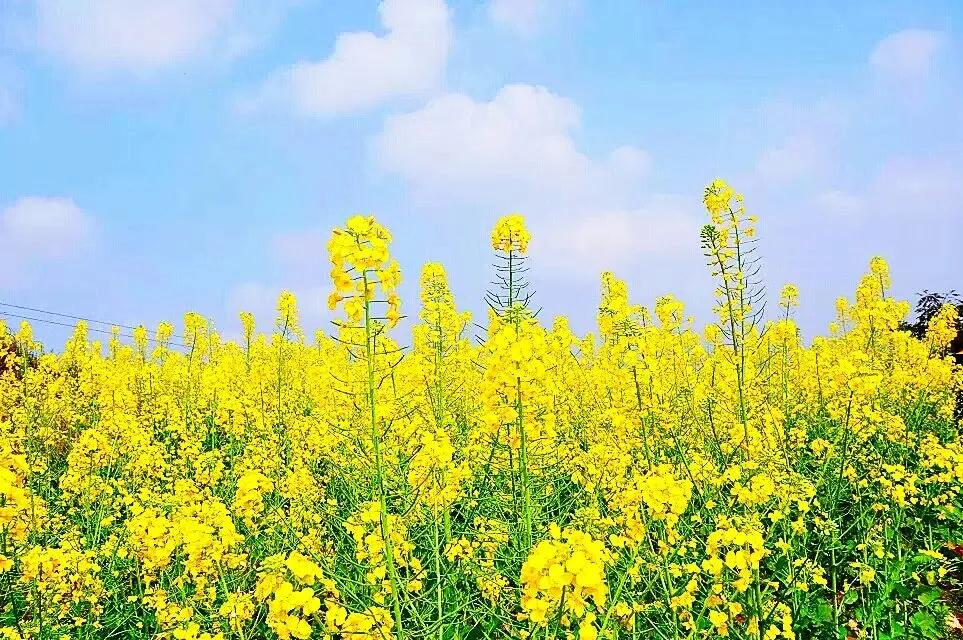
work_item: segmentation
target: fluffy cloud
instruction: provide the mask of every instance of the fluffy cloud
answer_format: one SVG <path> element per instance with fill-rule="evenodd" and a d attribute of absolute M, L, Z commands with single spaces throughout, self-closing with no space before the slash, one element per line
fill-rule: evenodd
<path fill-rule="evenodd" d="M 512 85 L 503 87 L 490 101 L 480 101 L 459 93 L 440 96 L 415 112 L 389 117 L 371 146 L 382 169 L 402 177 L 422 203 L 442 210 L 455 206 L 466 214 L 517 211 L 524 212 L 535 236 L 532 252 L 549 277 L 574 277 L 594 282 L 600 271 L 672 262 L 698 245 L 698 198 L 692 201 L 665 195 L 656 196 L 643 194 L 651 163 L 649 155 L 637 146 L 625 145 L 597 155 L 580 150 L 574 136 L 581 122 L 577 104 L 540 86 Z"/>
<path fill-rule="evenodd" d="M 563 201 L 569 207 L 581 207 L 597 198 L 608 199 L 637 185 L 648 169 L 649 159 L 643 150 L 630 146 L 622 146 L 601 159 L 592 158 L 578 150 L 572 135 L 580 120 L 579 109 L 572 101 L 554 94 L 543 87 L 527 85 L 510 85 L 501 89 L 491 101 L 478 101 L 461 94 L 449 94 L 435 99 L 415 112 L 389 117 L 373 144 L 377 159 L 382 168 L 405 178 L 417 193 L 429 199 L 508 202 L 523 208 L 554 206 Z"/>
<path fill-rule="evenodd" d="M 73 66 L 90 71 L 124 71 L 139 72 L 152 71 L 180 63 L 210 48 L 214 37 L 229 23 L 234 15 L 236 0 L 166 0 L 159 2 L 152 0 L 37 0 L 37 44 L 41 49 L 66 61 Z"/>
<path fill-rule="evenodd" d="M 787 138 L 781 145 L 767 150 L 762 153 L 757 163 L 756 172 L 762 179 L 772 182 L 787 182 L 811 175 L 825 164 L 830 154 L 824 141 L 817 136 L 806 133 L 797 133 Z"/>
<path fill-rule="evenodd" d="M 753 177 L 760 187 L 783 186 L 789 183 L 824 176 L 834 168 L 838 155 L 840 143 L 852 119 L 853 108 L 847 101 L 834 97 L 798 102 L 779 100 L 768 101 L 755 110 L 750 129 L 745 132 L 746 140 L 763 139 L 766 145 L 756 159 Z"/>
<path fill-rule="evenodd" d="M 70 199 L 54 197 L 23 197 L 4 210 L 0 216 L 0 234 L 9 250 L 19 254 L 35 256 L 46 259 L 58 259 L 66 257 L 87 244 L 91 238 L 92 228 L 92 219 Z"/>
<path fill-rule="evenodd" d="M 939 31 L 919 29 L 907 29 L 892 34 L 882 39 L 870 55 L 869 62 L 882 76 L 899 81 L 913 80 L 925 77 L 933 65 L 936 56 L 946 41 L 945 34 Z"/>
<path fill-rule="evenodd" d="M 370 32 L 343 33 L 337 38 L 332 55 L 318 62 L 303 61 L 275 73 L 252 99 L 241 102 L 244 109 L 282 107 L 304 116 L 328 116 L 373 108 L 391 98 L 422 93 L 437 85 L 443 75 L 452 39 L 449 9 L 443 0 L 384 0 L 379 7 L 380 19 L 386 33 L 380 36 Z"/>
<path fill-rule="evenodd" d="M 533 252 L 541 263 L 568 274 L 593 277 L 605 270 L 619 270 L 680 255 L 690 256 L 699 241 L 700 219 L 691 202 L 675 197 L 662 196 L 652 198 L 637 209 L 600 211 L 581 216 L 565 225 L 548 224 L 535 243 Z"/>
<path fill-rule="evenodd" d="M 66 197 L 22 197 L 0 213 L 0 267 L 3 282 L 10 286 L 28 280 L 31 271 L 42 266 L 62 264 L 88 250 L 92 244 L 94 236 L 94 223 L 92 217 Z"/>
<path fill-rule="evenodd" d="M 919 220 L 929 218 L 932 225 L 932 218 L 944 218 L 949 222 L 960 216 L 960 204 L 963 200 L 963 186 L 959 170 L 961 158 L 935 157 L 924 158 L 903 156 L 890 159 L 881 168 L 870 189 L 875 209 L 890 213 L 901 218 Z"/>
<path fill-rule="evenodd" d="M 496 24 L 524 36 L 534 35 L 544 24 L 563 12 L 568 12 L 577 4 L 577 0 L 491 0 L 488 4 L 488 13 L 491 20 Z"/>

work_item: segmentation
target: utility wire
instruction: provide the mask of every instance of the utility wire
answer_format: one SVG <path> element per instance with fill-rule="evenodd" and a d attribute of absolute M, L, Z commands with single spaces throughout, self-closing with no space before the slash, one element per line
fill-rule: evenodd
<path fill-rule="evenodd" d="M 39 322 L 69 328 L 75 328 L 74 324 L 67 323 L 54 320 L 33 317 L 22 315 L 0 310 L 0 316 L 15 318 L 32 322 Z M 88 327 L 88 331 L 96 332 L 111 335 L 116 333 L 110 330 Z M 190 349 L 190 346 L 179 342 L 171 342 L 167 345 Z M 130 339 L 134 339 L 134 335 L 121 332 L 118 332 L 116 335 Z M 147 337 L 149 341 L 156 342 L 158 341 L 154 338 Z M 115 325 L 120 327 L 123 325 Z"/>
<path fill-rule="evenodd" d="M 135 330 L 137 327 L 132 326 L 119 323 L 104 321 L 42 309 L 8 303 L 0 301 L 0 307 L 6 307 L 65 318 L 114 327 L 114 326 L 131 331 Z M 183 340 L 183 336 L 173 333 L 171 337 Z"/>

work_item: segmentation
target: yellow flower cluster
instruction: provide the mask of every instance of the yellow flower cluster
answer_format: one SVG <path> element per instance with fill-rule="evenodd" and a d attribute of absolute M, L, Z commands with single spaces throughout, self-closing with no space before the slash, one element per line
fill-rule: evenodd
<path fill-rule="evenodd" d="M 524 217 L 518 214 L 511 214 L 500 218 L 495 225 L 491 234 L 491 245 L 493 249 L 507 253 L 512 252 L 521 255 L 527 253 L 529 243 L 532 237 L 526 227 Z"/>
<path fill-rule="evenodd" d="M 264 507 L 263 496 L 273 490 L 273 482 L 260 471 L 254 469 L 246 472 L 239 478 L 233 505 L 234 510 L 241 514 L 248 528 L 254 527 L 254 519 L 260 515 Z"/>
<path fill-rule="evenodd" d="M 29 586 L 34 593 L 45 602 L 46 611 L 53 621 L 70 621 L 75 617 L 92 616 L 96 618 L 100 613 L 105 592 L 100 575 L 100 567 L 95 561 L 95 553 L 82 549 L 78 540 L 55 547 L 34 546 L 26 552 L 20 561 L 20 582 Z"/>
<path fill-rule="evenodd" d="M 762 559 L 766 553 L 762 532 L 752 525 L 742 528 L 737 528 L 727 521 L 723 520 L 719 527 L 708 536 L 706 550 L 708 557 L 701 565 L 710 575 L 719 577 L 726 568 L 739 575 L 731 584 L 738 592 L 745 592 L 749 587 Z"/>
<path fill-rule="evenodd" d="M 401 273 L 397 262 L 389 256 L 390 233 L 371 216 L 354 216 L 348 220 L 344 227 L 334 229 L 328 244 L 334 288 L 328 299 L 328 306 L 333 311 L 343 300 L 345 312 L 351 322 L 356 324 L 371 316 L 370 307 L 380 292 L 385 298 L 387 310 L 383 318 L 393 327 L 400 318 L 400 299 L 395 291 L 401 280 Z"/>
<path fill-rule="evenodd" d="M 293 637 L 303 640 L 311 636 L 312 630 L 308 620 L 321 610 L 321 600 L 315 593 L 313 586 L 319 582 L 331 604 L 335 604 L 338 593 L 332 581 L 324 579 L 321 568 L 309 558 L 295 550 L 285 557 L 279 553 L 264 560 L 265 572 L 260 576 L 254 594 L 257 599 L 268 603 L 267 624 L 278 637 L 287 640 Z M 219 614 L 230 619 L 237 625 L 250 618 L 251 604 L 248 600 L 235 596 L 232 603 L 223 605 Z"/>
<path fill-rule="evenodd" d="M 505 523 L 499 520 L 482 518 L 476 518 L 474 523 L 475 528 L 471 539 L 461 537 L 449 543 L 445 551 L 445 555 L 449 562 L 458 562 L 461 570 L 475 578 L 475 582 L 483 598 L 492 604 L 499 604 L 509 586 L 507 578 L 499 572 L 496 563 L 498 558 L 512 538 Z"/>
<path fill-rule="evenodd" d="M 334 605 L 328 609 L 326 616 L 327 631 L 347 640 L 379 640 L 392 636 L 393 622 L 390 612 L 380 607 L 369 607 L 365 611 L 348 613 L 346 609 L 338 605 Z"/>
<path fill-rule="evenodd" d="M 33 495 L 26 485 L 30 472 L 29 466 L 24 455 L 13 453 L 9 442 L 0 441 L 0 529 L 3 533 L 8 544 L 12 546 L 24 543 L 31 529 L 31 525 L 36 526 L 36 517 L 42 515 L 44 504 L 41 499 Z M 2 554 L 10 552 L 0 547 L 0 572 L 7 570 L 12 564 L 12 560 Z"/>
<path fill-rule="evenodd" d="M 581 620 L 592 605 L 601 611 L 605 606 L 609 590 L 605 578 L 605 566 L 611 562 L 611 555 L 602 542 L 583 532 L 571 529 L 560 530 L 554 523 L 550 528 L 550 538 L 541 541 L 533 548 L 521 568 L 521 606 L 529 620 L 539 625 L 546 625 L 556 612 L 561 609 L 563 616 Z"/>
<path fill-rule="evenodd" d="M 366 583 L 376 587 L 374 598 L 379 605 L 383 603 L 391 589 L 387 550 L 388 546 L 379 526 L 381 519 L 381 508 L 379 502 L 373 501 L 362 506 L 359 512 L 348 520 L 344 525 L 357 545 L 355 555 L 357 561 L 368 568 L 365 574 Z M 407 538 L 406 527 L 395 514 L 388 514 L 386 518 L 388 537 L 392 551 L 392 561 L 397 568 L 405 569 L 408 576 L 406 587 L 407 592 L 416 592 L 422 589 L 423 568 L 420 559 L 412 555 L 414 547 Z"/>

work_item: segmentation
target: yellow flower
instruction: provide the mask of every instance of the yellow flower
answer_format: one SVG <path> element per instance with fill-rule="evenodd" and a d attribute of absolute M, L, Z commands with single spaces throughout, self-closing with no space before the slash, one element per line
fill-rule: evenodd
<path fill-rule="evenodd" d="M 708 615 L 711 623 L 717 628 L 723 627 L 728 624 L 729 617 L 727 613 L 723 611 L 715 610 L 711 610 Z"/>
<path fill-rule="evenodd" d="M 531 235 L 526 228 L 523 216 L 516 214 L 510 214 L 499 219 L 493 229 L 491 236 L 492 248 L 499 251 L 523 254 L 527 253 L 528 245 L 531 239 Z"/>
<path fill-rule="evenodd" d="M 285 563 L 285 565 L 300 583 L 307 585 L 314 585 L 316 580 L 322 577 L 321 568 L 309 559 L 297 551 L 293 551 L 289 555 Z"/>
<path fill-rule="evenodd" d="M 602 542 L 594 539 L 586 533 L 570 529 L 559 532 L 559 537 L 541 541 L 532 550 L 522 567 L 521 574 L 522 591 L 521 604 L 531 620 L 538 624 L 546 623 L 551 612 L 561 605 L 565 611 L 578 617 L 584 615 L 589 600 L 600 608 L 605 606 L 608 589 L 605 579 L 605 566 L 611 562 L 611 556 Z"/>

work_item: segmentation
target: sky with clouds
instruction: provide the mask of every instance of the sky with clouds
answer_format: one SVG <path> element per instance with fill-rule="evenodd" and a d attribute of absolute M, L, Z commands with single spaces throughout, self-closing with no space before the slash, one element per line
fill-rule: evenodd
<path fill-rule="evenodd" d="M 771 291 L 792 280 L 802 289 L 801 323 L 810 336 L 828 324 L 836 295 L 850 294 L 873 254 L 889 258 L 898 296 L 963 286 L 963 35 L 963 5 L 952 0 L 889 2 L 710 2 L 547 0 L 382 0 L 0 0 L 0 301 L 131 324 L 178 320 L 187 309 L 205 313 L 228 335 L 237 332 L 237 312 L 251 309 L 268 326 L 281 288 L 297 292 L 308 328 L 326 326 L 328 278 L 324 245 L 330 229 L 354 213 L 374 213 L 395 233 L 394 250 L 408 279 L 401 294 L 415 314 L 419 266 L 430 260 L 446 264 L 459 304 L 480 313 L 491 273 L 488 231 L 499 215 L 524 212 L 533 231 L 532 262 L 537 302 L 547 317 L 565 313 L 580 332 L 591 329 L 602 270 L 613 270 L 628 282 L 633 300 L 647 304 L 668 291 L 682 298 L 699 320 L 707 320 L 712 288 L 698 244 L 703 186 L 720 175 L 744 192 L 749 209 L 760 216 L 761 250 Z M 47 326 L 38 333 L 56 345 L 67 330 Z"/>

